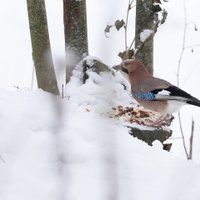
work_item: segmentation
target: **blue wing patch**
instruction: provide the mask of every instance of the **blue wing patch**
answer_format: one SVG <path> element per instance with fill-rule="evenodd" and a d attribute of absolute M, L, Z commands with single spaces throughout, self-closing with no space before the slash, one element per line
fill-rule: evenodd
<path fill-rule="evenodd" d="M 154 94 L 150 92 L 140 92 L 136 94 L 137 97 L 143 100 L 155 100 L 156 99 L 155 94 Z"/>

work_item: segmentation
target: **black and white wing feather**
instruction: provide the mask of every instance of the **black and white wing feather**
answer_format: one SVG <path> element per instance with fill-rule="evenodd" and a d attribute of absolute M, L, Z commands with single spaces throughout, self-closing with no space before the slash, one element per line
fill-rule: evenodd
<path fill-rule="evenodd" d="M 153 93 L 155 96 L 155 100 L 161 101 L 162 100 L 172 100 L 179 101 L 185 103 L 187 103 L 192 105 L 199 106 L 200 108 L 200 101 L 196 98 L 192 96 L 186 92 L 175 86 L 172 85 L 168 87 L 163 89 L 159 88 L 159 89 L 152 90 L 151 93 Z"/>

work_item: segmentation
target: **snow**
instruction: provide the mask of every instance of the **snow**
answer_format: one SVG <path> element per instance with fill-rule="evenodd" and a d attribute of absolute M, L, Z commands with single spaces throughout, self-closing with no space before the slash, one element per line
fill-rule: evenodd
<path fill-rule="evenodd" d="M 193 163 L 181 160 L 172 154 L 162 150 L 159 143 L 155 140 L 153 148 L 128 134 L 128 130 L 119 121 L 109 118 L 105 115 L 113 106 L 133 103 L 129 92 L 123 90 L 121 83 L 123 77 L 118 74 L 112 76 L 107 73 L 97 74 L 90 72 L 90 77 L 85 84 L 81 84 L 82 71 L 79 65 L 73 72 L 73 77 L 65 89 L 65 98 L 56 97 L 41 90 L 20 89 L 15 92 L 0 90 L 0 125 L 1 129 L 0 140 L 0 172 L 1 176 L 0 183 L 0 200 L 7 200 L 91 200 L 104 200 L 108 199 L 123 200 L 149 200 L 178 200 L 200 200 L 200 166 Z"/>
<path fill-rule="evenodd" d="M 32 85 L 33 68 L 31 42 L 30 41 L 30 33 L 27 14 L 26 2 L 23 0 L 17 1 L 2 1 L 0 9 L 0 19 L 2 26 L 1 30 L 0 45 L 1 58 L 0 59 L 0 74 L 2 74 L 0 81 L 0 87 L 9 90 L 13 90 L 24 87 L 33 88 L 37 88 L 35 76 Z M 168 3 L 162 2 L 163 8 L 169 13 L 166 22 L 157 30 L 154 40 L 154 75 L 164 79 L 176 85 L 176 75 L 178 63 L 182 47 L 184 19 L 184 2 L 186 3 L 187 17 L 188 24 L 186 34 L 186 47 L 200 43 L 199 31 L 194 31 L 195 25 L 199 30 L 200 20 L 199 10 L 200 0 L 189 1 L 181 0 L 179 1 L 169 1 Z M 112 24 L 118 19 L 124 19 L 127 10 L 127 6 L 123 0 L 100 0 L 87 0 L 87 7 L 88 32 L 89 46 L 89 52 L 94 55 L 100 57 L 104 63 L 111 65 L 119 64 L 122 60 L 116 55 L 124 49 L 124 31 L 117 32 L 113 29 L 109 35 L 109 38 L 105 37 L 104 30 L 107 24 Z M 59 89 L 65 82 L 65 73 L 66 61 L 70 60 L 65 57 L 65 43 L 63 35 L 63 2 L 47 0 L 46 5 L 48 19 L 49 31 L 51 42 L 52 52 L 56 74 L 59 81 Z M 184 51 L 184 55 L 181 64 L 180 87 L 197 98 L 200 98 L 200 90 L 198 90 L 200 69 L 199 64 L 199 45 L 193 49 L 189 48 Z M 200 129 L 199 116 L 199 110 L 193 106 L 186 106 L 181 108 L 181 115 L 183 119 L 183 128 L 188 149 L 189 149 L 189 139 L 191 131 L 191 119 L 195 119 L 195 124 L 193 152 L 193 161 L 200 163 L 199 155 L 200 137 L 198 130 Z M 172 129 L 174 138 L 179 138 L 171 140 L 173 143 L 172 149 L 173 153 L 182 158 L 186 158 L 182 143 L 180 131 L 178 123 L 177 116 L 175 116 Z M 133 41 L 135 12 L 130 12 L 129 22 L 130 26 L 128 30 L 128 45 Z M 15 34 L 12 33 L 15 29 Z"/>
<path fill-rule="evenodd" d="M 140 40 L 141 42 L 145 42 L 154 32 L 153 30 L 148 29 L 144 29 L 140 34 Z"/>

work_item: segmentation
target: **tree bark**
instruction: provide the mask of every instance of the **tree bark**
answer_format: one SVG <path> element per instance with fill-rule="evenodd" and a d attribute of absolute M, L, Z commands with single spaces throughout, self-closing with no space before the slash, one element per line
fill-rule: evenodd
<path fill-rule="evenodd" d="M 47 21 L 46 13 L 45 4 L 44 0 L 27 0 L 27 6 L 29 21 L 30 31 L 32 46 L 32 52 L 34 64 L 35 65 L 36 75 L 38 87 L 46 91 L 54 94 L 59 95 L 59 92 L 55 73 L 54 69 L 52 56 L 49 37 Z"/>
<path fill-rule="evenodd" d="M 67 63 L 71 63 L 67 65 L 67 74 L 66 76 L 67 82 L 69 81 L 73 67 L 79 62 L 81 61 L 84 54 L 88 54 L 88 48 L 87 27 L 87 22 L 86 5 L 86 1 L 84 0 L 79 1 L 73 0 L 63 0 L 64 23 L 65 42 L 66 52 L 67 54 L 70 50 L 70 54 L 72 53 L 74 58 L 68 58 L 67 56 L 67 59 L 73 59 L 69 61 L 67 60 Z"/>
<path fill-rule="evenodd" d="M 143 30 L 146 29 L 152 30 L 155 34 L 157 27 L 157 25 L 155 19 L 155 13 L 161 11 L 161 10 L 160 6 L 154 6 L 153 3 L 157 1 L 153 0 L 136 0 L 136 13 L 135 34 L 135 49 L 139 49 L 137 48 L 140 47 L 140 50 L 135 54 L 135 58 L 142 61 L 150 73 L 153 74 L 153 64 L 154 34 L 152 34 L 143 44 L 140 40 L 140 35 Z M 154 130 L 153 129 L 152 134 L 142 134 L 134 130 L 134 132 L 132 129 L 132 135 L 141 139 L 151 145 L 153 140 L 157 139 L 163 143 L 164 139 L 166 138 L 166 139 L 171 136 L 172 132 L 167 132 L 163 130 Z M 164 144 L 163 147 L 164 150 L 170 151 L 171 145 L 173 144 Z M 166 15 L 165 18 L 163 15 L 163 19 L 166 19 Z"/>
<path fill-rule="evenodd" d="M 143 1 L 141 0 L 137 0 L 136 3 L 136 18 L 135 37 L 135 48 L 136 48 L 141 45 L 140 37 L 140 33 L 145 29 L 149 29 L 154 31 L 154 14 L 152 10 L 153 6 L 153 0 L 147 0 Z M 144 46 L 138 52 L 135 57 L 143 62 L 149 72 L 153 74 L 153 36 L 151 36 L 144 44 Z"/>

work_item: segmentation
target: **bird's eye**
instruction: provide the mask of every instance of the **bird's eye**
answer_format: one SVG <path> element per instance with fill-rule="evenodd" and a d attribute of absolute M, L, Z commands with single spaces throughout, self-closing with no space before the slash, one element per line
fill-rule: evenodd
<path fill-rule="evenodd" d="M 128 74 L 128 72 L 127 68 L 123 67 L 121 69 L 123 72 Z"/>
<path fill-rule="evenodd" d="M 124 66 L 128 66 L 129 63 L 128 62 L 124 62 L 123 64 Z"/>

